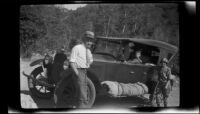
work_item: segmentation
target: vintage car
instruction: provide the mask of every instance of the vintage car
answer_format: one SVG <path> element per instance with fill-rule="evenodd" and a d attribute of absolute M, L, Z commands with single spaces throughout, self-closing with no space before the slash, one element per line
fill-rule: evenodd
<path fill-rule="evenodd" d="M 101 85 L 101 82 L 106 81 L 114 81 L 122 83 L 133 83 L 140 82 L 146 84 L 149 89 L 149 93 L 152 94 L 154 89 L 150 83 L 155 77 L 154 69 L 159 63 L 162 58 L 165 57 L 169 60 L 169 65 L 172 65 L 171 61 L 178 52 L 178 48 L 170 44 L 160 41 L 150 39 L 134 38 L 125 38 L 103 37 L 96 37 L 95 45 L 91 49 L 93 55 L 94 61 L 90 68 L 89 68 L 87 72 L 88 79 L 88 95 L 89 101 L 86 105 L 91 108 L 96 98 L 96 95 L 105 93 Z M 37 76 L 41 74 L 42 70 L 38 71 L 39 72 L 33 71 L 31 74 L 35 79 L 29 77 L 29 82 L 32 86 L 30 90 L 36 95 L 42 97 L 47 97 L 54 96 L 55 103 L 59 106 L 67 107 L 71 104 L 75 103 L 75 100 L 77 93 L 74 83 L 73 82 L 72 71 L 69 67 L 69 69 L 64 71 L 62 74 L 64 74 L 58 83 L 53 86 L 53 85 L 44 84 L 40 82 L 36 83 L 33 83 Z M 125 60 L 124 55 L 124 51 L 130 42 L 134 43 L 133 52 L 137 50 L 141 50 L 141 54 L 142 64 L 137 64 L 131 63 L 131 60 Z M 41 85 L 48 90 L 42 92 L 38 89 L 37 85 Z M 53 88 L 55 89 L 48 89 Z"/>

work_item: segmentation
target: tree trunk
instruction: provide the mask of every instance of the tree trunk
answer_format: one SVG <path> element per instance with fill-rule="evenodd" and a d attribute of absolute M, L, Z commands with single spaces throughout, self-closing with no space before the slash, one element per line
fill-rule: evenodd
<path fill-rule="evenodd" d="M 136 34 L 137 24 L 135 22 L 134 27 L 134 34 Z"/>
<path fill-rule="evenodd" d="M 125 21 L 122 31 L 123 36 L 125 31 L 126 25 L 126 20 L 127 14 L 125 10 L 124 15 L 124 21 Z"/>
<path fill-rule="evenodd" d="M 124 34 L 124 33 L 126 26 L 125 24 L 123 27 L 122 33 Z"/>
<path fill-rule="evenodd" d="M 110 20 L 110 16 L 109 18 L 107 28 L 106 37 L 108 37 L 109 31 Z"/>
<path fill-rule="evenodd" d="M 108 37 L 109 30 L 110 18 L 109 16 L 109 18 L 106 31 L 106 37 Z M 106 50 L 107 48 L 107 41 L 106 43 Z"/>

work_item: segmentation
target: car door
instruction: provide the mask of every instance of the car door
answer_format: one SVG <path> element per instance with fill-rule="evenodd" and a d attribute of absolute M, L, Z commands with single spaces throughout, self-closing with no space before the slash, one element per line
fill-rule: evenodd
<path fill-rule="evenodd" d="M 91 73 L 97 77 L 99 81 L 101 81 L 105 80 L 105 79 L 107 72 L 106 74 L 106 69 L 105 65 L 106 67 L 106 62 L 104 61 L 94 61 L 94 62 L 91 66 L 89 70 Z"/>
<path fill-rule="evenodd" d="M 115 81 L 125 83 L 132 83 L 141 82 L 145 83 L 147 80 L 147 74 L 150 67 L 151 66 L 147 66 L 142 64 L 141 65 L 135 64 L 117 63 L 106 63 L 108 64 L 104 66 L 106 67 L 105 69 L 107 73 L 105 74 L 107 75 L 105 79 L 106 80 Z"/>
<path fill-rule="evenodd" d="M 129 72 L 130 71 L 129 66 L 119 63 L 121 62 L 107 61 L 95 61 L 95 62 L 90 69 L 91 71 L 92 72 L 97 76 L 100 81 L 115 81 L 122 82 L 126 83 L 124 82 L 129 82 L 131 74 L 125 72 Z M 130 75 L 127 75 L 128 74 Z"/>

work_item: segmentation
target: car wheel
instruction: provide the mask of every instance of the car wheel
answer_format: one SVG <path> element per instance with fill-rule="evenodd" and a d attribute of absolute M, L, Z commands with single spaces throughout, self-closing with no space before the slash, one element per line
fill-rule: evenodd
<path fill-rule="evenodd" d="M 49 88 L 45 86 L 40 85 L 33 81 L 32 79 L 28 78 L 28 85 L 30 92 L 31 90 L 32 95 L 40 98 L 46 98 L 48 99 L 52 97 L 53 95 L 54 90 L 53 88 Z M 36 68 L 31 72 L 31 76 L 40 81 L 45 81 L 43 82 L 49 83 L 47 82 L 47 78 L 46 78 L 42 75 L 43 69 L 42 71 L 42 67 L 38 67 Z"/>
<path fill-rule="evenodd" d="M 78 97 L 78 93 L 77 95 L 78 92 L 75 85 L 75 82 L 72 76 L 65 78 L 59 82 L 58 83 L 54 93 L 54 101 L 56 105 L 57 108 L 74 108 L 72 107 L 77 106 L 78 100 L 77 101 Z M 88 97 L 88 101 L 85 105 L 85 107 L 89 108 L 93 106 L 96 96 L 96 91 L 94 86 L 92 82 L 88 77 L 87 80 L 87 84 L 88 90 L 87 88 Z"/>

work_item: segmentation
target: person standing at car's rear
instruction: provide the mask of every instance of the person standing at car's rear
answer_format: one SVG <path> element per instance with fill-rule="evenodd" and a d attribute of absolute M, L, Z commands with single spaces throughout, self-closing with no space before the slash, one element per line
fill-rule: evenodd
<path fill-rule="evenodd" d="M 83 37 L 81 43 L 76 45 L 72 48 L 72 50 L 70 58 L 70 65 L 74 72 L 77 80 L 77 87 L 79 92 L 78 97 L 78 108 L 88 108 L 83 104 L 86 104 L 88 100 L 87 97 L 87 83 L 86 81 L 87 75 L 86 73 L 88 68 L 89 68 L 93 61 L 93 57 L 91 53 L 90 49 L 93 43 L 94 39 L 94 33 L 90 31 L 86 31 L 86 32 Z"/>
<path fill-rule="evenodd" d="M 171 73 L 171 69 L 167 66 L 168 62 L 169 61 L 165 58 L 164 57 L 161 61 L 161 66 L 158 67 L 158 87 L 157 85 L 158 90 L 156 94 L 156 100 L 157 106 L 160 106 L 161 100 L 159 97 L 159 94 L 162 94 L 163 95 L 164 107 L 167 107 L 168 102 L 167 101 L 169 95 L 170 89 L 170 85 Z"/>

